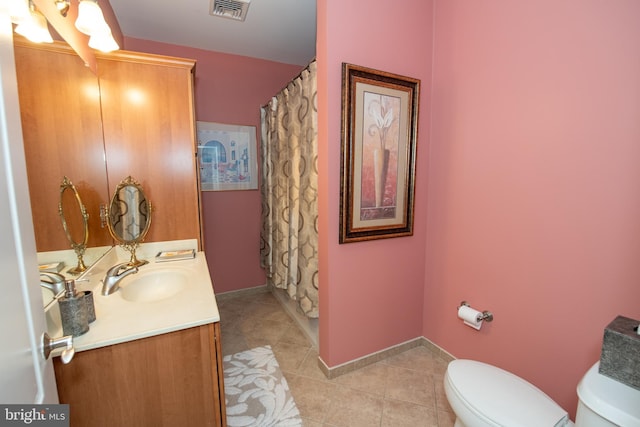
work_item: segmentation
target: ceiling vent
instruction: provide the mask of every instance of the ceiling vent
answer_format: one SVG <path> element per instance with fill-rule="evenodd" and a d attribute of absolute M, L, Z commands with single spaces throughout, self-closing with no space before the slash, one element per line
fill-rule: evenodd
<path fill-rule="evenodd" d="M 250 0 L 211 0 L 211 6 L 210 15 L 215 16 L 232 19 L 240 21 L 244 21 L 250 4 Z"/>

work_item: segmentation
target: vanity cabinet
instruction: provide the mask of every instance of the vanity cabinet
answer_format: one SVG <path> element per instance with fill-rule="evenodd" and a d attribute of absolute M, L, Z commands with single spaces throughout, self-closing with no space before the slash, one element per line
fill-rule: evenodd
<path fill-rule="evenodd" d="M 76 186 L 89 214 L 89 246 L 111 246 L 113 242 L 106 227 L 101 226 L 100 205 L 108 206 L 110 198 L 118 184 L 130 175 L 141 184 L 153 206 L 151 227 L 145 241 L 152 242 L 197 238 L 199 251 L 203 248 L 193 89 L 194 60 L 123 51 L 97 55 L 98 75 L 93 74 L 69 46 L 61 42 L 44 45 L 34 44 L 15 38 L 15 55 L 27 169 L 37 248 L 38 252 L 69 249 L 58 213 L 60 185 L 65 174 Z"/>
<path fill-rule="evenodd" d="M 193 83 L 194 60 L 122 51 L 96 55 L 98 74 L 91 73 L 68 45 L 60 42 L 44 45 L 34 44 L 15 38 L 15 55 L 24 143 L 37 250 L 41 252 L 70 249 L 58 213 L 61 180 L 66 175 L 77 188 L 89 214 L 89 246 L 111 246 L 113 242 L 106 227 L 101 226 L 100 205 L 108 206 L 111 196 L 120 182 L 131 175 L 141 186 L 152 205 L 151 225 L 144 243 L 178 240 L 196 239 L 198 251 L 203 249 Z M 60 402 L 70 404 L 71 426 L 225 426 L 226 422 L 219 323 L 217 322 L 77 352 L 71 364 L 65 365 L 56 356 L 54 365 Z"/>
<path fill-rule="evenodd" d="M 59 357 L 53 358 L 60 402 L 70 404 L 70 426 L 110 427 L 115 426 L 195 426 L 226 426 L 219 322 L 209 324 L 105 347 L 78 352 L 68 365 L 62 364 Z"/>

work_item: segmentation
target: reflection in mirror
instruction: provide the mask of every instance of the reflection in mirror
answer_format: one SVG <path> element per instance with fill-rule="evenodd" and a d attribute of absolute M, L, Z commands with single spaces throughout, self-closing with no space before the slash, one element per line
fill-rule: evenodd
<path fill-rule="evenodd" d="M 59 271 L 69 277 L 73 277 L 65 269 L 76 266 L 77 259 L 60 224 L 58 206 L 60 199 L 60 181 L 65 175 L 73 181 L 89 216 L 89 234 L 83 261 L 87 268 L 100 258 L 115 244 L 105 225 L 101 228 L 99 219 L 99 205 L 108 203 L 111 195 L 108 185 L 98 78 L 85 66 L 69 45 L 59 41 L 49 44 L 33 44 L 17 36 L 14 40 L 14 51 L 29 193 L 32 209 L 34 234 L 39 265 L 62 261 L 65 267 Z M 46 294 L 51 292 L 43 288 Z"/>
<path fill-rule="evenodd" d="M 143 260 L 138 260 L 136 256 L 136 249 L 144 239 L 149 229 L 151 222 L 151 203 L 147 198 L 140 184 L 129 176 L 118 185 L 111 200 L 108 212 L 108 227 L 111 234 L 119 243 L 121 246 L 131 253 L 131 258 L 128 265 L 135 266 L 145 265 L 149 261 Z"/>
<path fill-rule="evenodd" d="M 84 263 L 83 258 L 87 245 L 89 232 L 88 227 L 88 220 L 89 216 L 76 188 L 70 180 L 65 176 L 60 186 L 60 190 L 59 213 L 66 236 L 75 252 L 78 260 L 76 267 L 67 271 L 71 274 L 77 275 L 85 271 L 87 268 Z"/>
<path fill-rule="evenodd" d="M 51 272 L 40 272 L 40 282 L 43 299 L 43 305 L 46 310 L 49 305 L 63 294 L 64 290 L 65 276 L 59 273 Z"/>

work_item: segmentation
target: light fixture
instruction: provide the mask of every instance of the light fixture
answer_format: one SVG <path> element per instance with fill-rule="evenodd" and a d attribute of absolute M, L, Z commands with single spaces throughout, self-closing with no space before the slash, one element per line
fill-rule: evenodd
<path fill-rule="evenodd" d="M 74 26 L 81 32 L 90 36 L 99 31 L 104 31 L 104 27 L 108 27 L 103 15 L 102 11 L 96 1 L 92 0 L 80 0 L 78 8 L 78 16 Z"/>
<path fill-rule="evenodd" d="M 119 49 L 119 47 L 112 34 L 110 28 L 106 22 L 101 9 L 96 0 L 80 0 L 78 8 L 78 16 L 75 25 L 78 30 L 83 33 L 90 36 L 89 43 L 90 47 L 104 52 L 108 52 Z"/>
<path fill-rule="evenodd" d="M 66 17 L 70 7 L 70 0 L 55 0 L 55 3 L 56 7 L 60 13 L 63 17 Z"/>
<path fill-rule="evenodd" d="M 47 22 L 44 16 L 40 12 L 36 10 L 35 5 L 29 0 L 29 15 L 25 18 L 19 21 L 18 25 L 16 27 L 15 32 L 25 37 L 29 40 L 36 43 L 52 43 L 53 40 L 47 26 Z"/>
<path fill-rule="evenodd" d="M 77 30 L 89 36 L 88 47 L 105 52 L 111 52 L 120 48 L 113 36 L 110 28 L 105 19 L 101 9 L 96 0 L 79 0 L 77 17 L 75 24 Z M 52 43 L 53 40 L 49 32 L 46 19 L 36 8 L 32 0 L 0 0 L 0 11 L 8 10 L 13 23 L 17 24 L 15 31 L 34 43 Z M 62 16 L 66 17 L 70 7 L 71 0 L 53 0 L 56 7 Z"/>
<path fill-rule="evenodd" d="M 113 37 L 111 31 L 107 26 L 107 31 L 98 33 L 91 35 L 88 43 L 89 47 L 99 50 L 106 53 L 119 49 L 119 46 Z"/>

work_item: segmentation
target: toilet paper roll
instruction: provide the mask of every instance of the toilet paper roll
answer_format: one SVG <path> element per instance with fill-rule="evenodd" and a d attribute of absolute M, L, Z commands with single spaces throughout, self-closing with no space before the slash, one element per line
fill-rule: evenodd
<path fill-rule="evenodd" d="M 474 309 L 468 306 L 463 305 L 458 308 L 458 317 L 463 320 L 465 324 L 477 330 L 481 329 L 483 315 L 481 312 Z"/>

